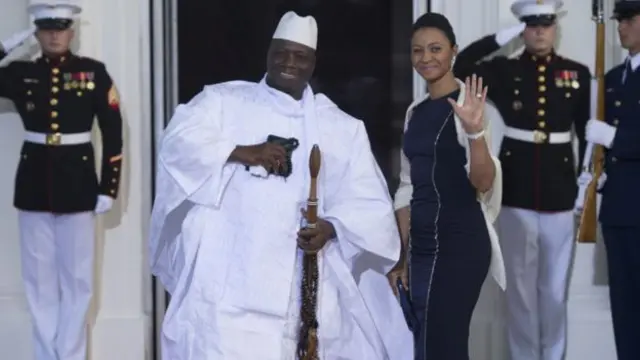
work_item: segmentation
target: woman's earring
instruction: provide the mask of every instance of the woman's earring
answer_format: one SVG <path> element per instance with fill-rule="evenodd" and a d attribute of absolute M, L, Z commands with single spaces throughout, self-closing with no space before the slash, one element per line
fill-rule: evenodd
<path fill-rule="evenodd" d="M 455 55 L 452 59 L 451 66 L 452 66 L 452 68 L 455 63 L 456 59 Z"/>

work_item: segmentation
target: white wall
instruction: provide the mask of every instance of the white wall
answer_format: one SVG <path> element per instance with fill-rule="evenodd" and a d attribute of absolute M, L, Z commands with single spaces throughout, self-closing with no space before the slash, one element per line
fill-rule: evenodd
<path fill-rule="evenodd" d="M 0 99 L 0 168 L 4 170 L 0 172 L 0 234 L 0 349 L 15 349 L 15 353 L 10 353 L 17 359 L 25 359 L 28 354 L 30 330 L 25 323 L 26 308 L 20 275 L 17 217 L 16 213 L 12 206 L 13 198 L 13 187 L 15 170 L 18 164 L 22 127 L 20 119 L 16 114 L 12 104 L 4 99 Z M 4 39 L 14 32 L 26 29 L 29 20 L 25 10 L 26 6 L 24 0 L 1 0 L 0 5 L 3 9 L 0 21 L 0 38 Z M 22 57 L 27 51 L 26 47 L 11 54 L 11 58 Z"/>
<path fill-rule="evenodd" d="M 151 155 L 149 63 L 148 2 L 125 0 L 83 0 L 84 11 L 77 27 L 78 53 L 104 61 L 120 92 L 125 123 L 125 154 L 121 192 L 114 211 L 98 220 L 95 304 L 90 316 L 91 330 L 91 360 L 131 360 L 150 359 L 150 315 L 145 307 L 150 290 L 146 252 L 146 232 L 151 201 Z M 0 106 L 0 177 L 0 256 L 0 347 L 3 359 L 26 360 L 31 358 L 31 340 L 29 317 L 25 304 L 20 274 L 17 221 L 12 202 L 14 177 L 23 130 L 18 117 L 5 101 Z M 4 38 L 27 27 L 26 0 L 0 0 L 0 37 Z M 96 146 L 99 150 L 99 136 L 96 136 Z"/>
<path fill-rule="evenodd" d="M 611 325 L 606 274 L 606 264 L 602 240 L 597 245 L 579 244 L 576 249 L 569 293 L 569 331 L 567 360 L 591 360 L 616 359 Z M 518 23 L 509 10 L 513 0 L 432 0 L 432 11 L 444 13 L 451 21 L 462 48 L 485 34 L 493 33 L 500 29 Z M 507 359 L 504 337 L 504 298 L 491 280 L 487 282 L 473 318 L 471 342 L 471 355 L 474 360 L 500 360 Z M 560 18 L 560 38 L 557 49 L 560 54 L 583 63 L 594 70 L 595 50 L 595 25 L 591 18 L 591 2 L 583 0 L 565 0 L 564 13 Z M 615 24 L 608 20 L 607 29 L 607 69 L 621 61 L 623 52 L 619 48 L 616 41 Z M 611 13 L 611 8 L 606 8 L 607 20 Z M 613 6 L 608 1 L 606 6 Z"/>

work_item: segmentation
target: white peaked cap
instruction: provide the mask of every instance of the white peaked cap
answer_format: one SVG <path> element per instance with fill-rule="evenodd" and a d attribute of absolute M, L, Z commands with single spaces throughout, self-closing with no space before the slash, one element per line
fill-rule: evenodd
<path fill-rule="evenodd" d="M 559 9 L 563 6 L 563 1 L 559 0 L 519 0 L 521 1 L 516 1 L 512 4 L 511 9 L 512 13 L 519 18 L 530 16 L 551 15 L 555 15 Z"/>
<path fill-rule="evenodd" d="M 295 42 L 306 46 L 315 50 L 317 46 L 317 36 L 318 32 L 317 25 L 315 18 L 311 16 L 302 17 L 298 16 L 294 11 L 289 11 L 282 17 L 273 35 L 273 39 L 280 39 Z"/>
<path fill-rule="evenodd" d="M 33 16 L 35 20 L 52 18 L 53 19 L 72 19 L 73 16 L 81 12 L 81 7 L 71 0 L 53 0 L 47 1 L 39 0 L 29 1 L 28 12 Z"/>

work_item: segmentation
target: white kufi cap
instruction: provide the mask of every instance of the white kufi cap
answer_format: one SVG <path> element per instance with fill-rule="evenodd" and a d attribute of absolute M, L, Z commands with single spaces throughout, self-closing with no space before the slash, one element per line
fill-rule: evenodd
<path fill-rule="evenodd" d="M 289 11 L 282 17 L 273 35 L 273 39 L 280 39 L 295 42 L 306 46 L 315 50 L 317 46 L 317 36 L 318 32 L 317 25 L 315 18 L 311 16 L 302 17 L 298 16 L 294 11 Z"/>
<path fill-rule="evenodd" d="M 563 1 L 559 0 L 518 0 L 513 3 L 511 7 L 512 13 L 518 18 L 533 16 L 556 15 L 558 10 L 563 6 Z"/>

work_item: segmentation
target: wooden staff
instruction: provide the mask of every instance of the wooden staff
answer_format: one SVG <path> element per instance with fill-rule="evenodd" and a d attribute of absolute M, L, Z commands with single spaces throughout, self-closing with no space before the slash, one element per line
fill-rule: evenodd
<path fill-rule="evenodd" d="M 597 186 L 598 180 L 603 173 L 604 157 L 604 151 L 601 145 L 588 144 L 584 155 L 582 171 L 591 171 L 592 176 L 592 180 L 588 187 L 584 196 L 584 204 L 580 218 L 580 222 L 576 236 L 578 242 L 583 243 L 595 243 L 597 236 Z M 597 83 L 596 118 L 604 122 L 605 112 L 605 100 L 604 65 L 605 36 L 604 7 L 603 0 L 592 0 L 592 7 L 593 19 L 596 23 L 596 47 L 595 76 Z"/>
<path fill-rule="evenodd" d="M 298 341 L 298 358 L 301 360 L 319 360 L 317 328 L 318 329 L 317 311 L 318 281 L 319 276 L 318 265 L 317 252 L 305 252 L 303 259 L 303 275 L 301 287 L 302 301 L 300 312 L 301 322 L 302 322 Z M 317 181 L 321 164 L 321 154 L 318 145 L 314 145 L 311 151 L 309 159 L 310 178 L 310 190 L 307 202 L 307 228 L 313 228 L 317 227 L 318 216 Z"/>

